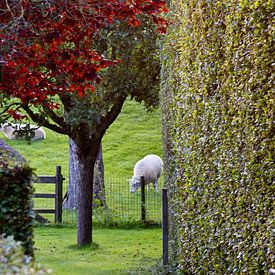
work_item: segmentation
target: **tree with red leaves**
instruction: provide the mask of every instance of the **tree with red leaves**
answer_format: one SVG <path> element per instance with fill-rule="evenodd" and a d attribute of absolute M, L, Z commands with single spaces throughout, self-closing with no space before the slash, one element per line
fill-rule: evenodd
<path fill-rule="evenodd" d="M 128 95 L 139 102 L 143 101 L 146 107 L 150 108 L 158 105 L 158 90 L 160 66 L 156 49 L 158 36 L 166 30 L 167 22 L 161 15 L 167 11 L 165 1 L 151 0 L 39 0 L 23 0 L 19 1 L 11 0 L 5 0 L 0 3 L 0 25 L 1 29 L 0 38 L 1 43 L 0 48 L 5 63 L 0 88 L 0 97 L 8 113 L 16 119 L 20 118 L 19 113 L 23 113 L 39 125 L 46 127 L 59 133 L 69 136 L 75 145 L 78 162 L 78 199 L 77 214 L 78 236 L 77 241 L 80 246 L 92 242 L 92 210 L 93 176 L 94 166 L 103 135 L 119 114 Z"/>

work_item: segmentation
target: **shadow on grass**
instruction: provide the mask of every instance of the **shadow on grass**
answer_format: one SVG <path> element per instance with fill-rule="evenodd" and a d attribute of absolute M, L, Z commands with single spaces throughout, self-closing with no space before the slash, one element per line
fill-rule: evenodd
<path fill-rule="evenodd" d="M 78 244 L 70 245 L 68 247 L 69 249 L 74 250 L 87 250 L 91 251 L 90 250 L 94 251 L 99 249 L 99 247 L 100 249 L 99 244 L 93 242 L 93 243 L 81 246 L 77 245 Z"/>

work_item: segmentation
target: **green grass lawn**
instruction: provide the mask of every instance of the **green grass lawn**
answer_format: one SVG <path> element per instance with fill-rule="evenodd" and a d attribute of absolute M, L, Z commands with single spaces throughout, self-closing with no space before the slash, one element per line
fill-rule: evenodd
<path fill-rule="evenodd" d="M 127 230 L 117 229 L 108 229 L 96 228 L 93 233 L 94 245 L 81 248 L 76 247 L 76 230 L 72 228 L 35 227 L 35 250 L 36 262 L 53 271 L 52 274 L 61 275 L 74 275 L 81 274 L 85 275 L 110 274 L 114 275 L 119 274 L 151 274 L 151 272 L 145 270 L 151 266 L 155 265 L 161 257 L 161 228 L 145 228 Z"/>

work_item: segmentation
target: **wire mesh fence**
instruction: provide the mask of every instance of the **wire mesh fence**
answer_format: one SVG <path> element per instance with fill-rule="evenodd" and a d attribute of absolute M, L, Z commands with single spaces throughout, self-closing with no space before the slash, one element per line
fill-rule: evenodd
<path fill-rule="evenodd" d="M 124 176 L 113 175 L 111 176 L 105 176 L 105 186 L 106 206 L 96 205 L 93 209 L 93 222 L 99 225 L 114 225 L 122 223 L 133 223 L 142 221 L 142 212 L 141 189 L 139 189 L 134 193 L 130 193 L 130 187 L 128 183 L 128 178 Z M 145 222 L 161 223 L 161 191 L 155 192 L 152 184 L 145 186 Z M 63 209 L 62 221 L 64 224 L 75 225 L 76 223 L 76 209 Z M 54 207 L 54 200 L 47 199 L 40 199 L 34 198 L 34 207 L 39 208 L 43 208 L 45 209 Z M 42 216 L 50 222 L 54 222 L 54 215 L 46 214 Z M 160 191 L 163 185 L 162 177 L 159 181 L 159 189 Z M 54 187 L 51 191 L 48 187 L 47 192 L 54 193 Z M 63 186 L 63 192 L 65 193 L 67 189 L 67 186 Z"/>

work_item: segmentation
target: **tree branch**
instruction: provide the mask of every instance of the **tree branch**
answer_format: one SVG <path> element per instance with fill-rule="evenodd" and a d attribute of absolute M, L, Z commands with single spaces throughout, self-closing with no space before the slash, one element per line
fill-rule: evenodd
<path fill-rule="evenodd" d="M 22 105 L 22 108 L 27 112 L 30 117 L 34 122 L 38 123 L 39 126 L 43 126 L 56 132 L 62 134 L 69 135 L 69 133 L 66 128 L 60 127 L 62 126 L 58 126 L 55 124 L 51 124 L 42 114 L 38 114 L 33 112 L 28 105 L 24 104 L 26 105 Z"/>
<path fill-rule="evenodd" d="M 44 111 L 48 116 L 49 117 L 58 125 L 62 128 L 67 130 L 68 132 L 68 126 L 65 122 L 63 117 L 58 116 L 54 111 L 44 105 L 42 105 Z"/>
<path fill-rule="evenodd" d="M 96 127 L 99 134 L 103 136 L 106 131 L 111 124 L 113 123 L 120 113 L 127 96 L 126 94 L 119 96 L 112 106 L 112 107 L 107 113 L 101 120 L 99 124 L 97 124 L 97 127 Z"/>
<path fill-rule="evenodd" d="M 70 110 L 73 106 L 73 104 L 72 99 L 70 95 L 60 94 L 58 95 L 64 107 L 64 110 L 65 112 Z"/>

